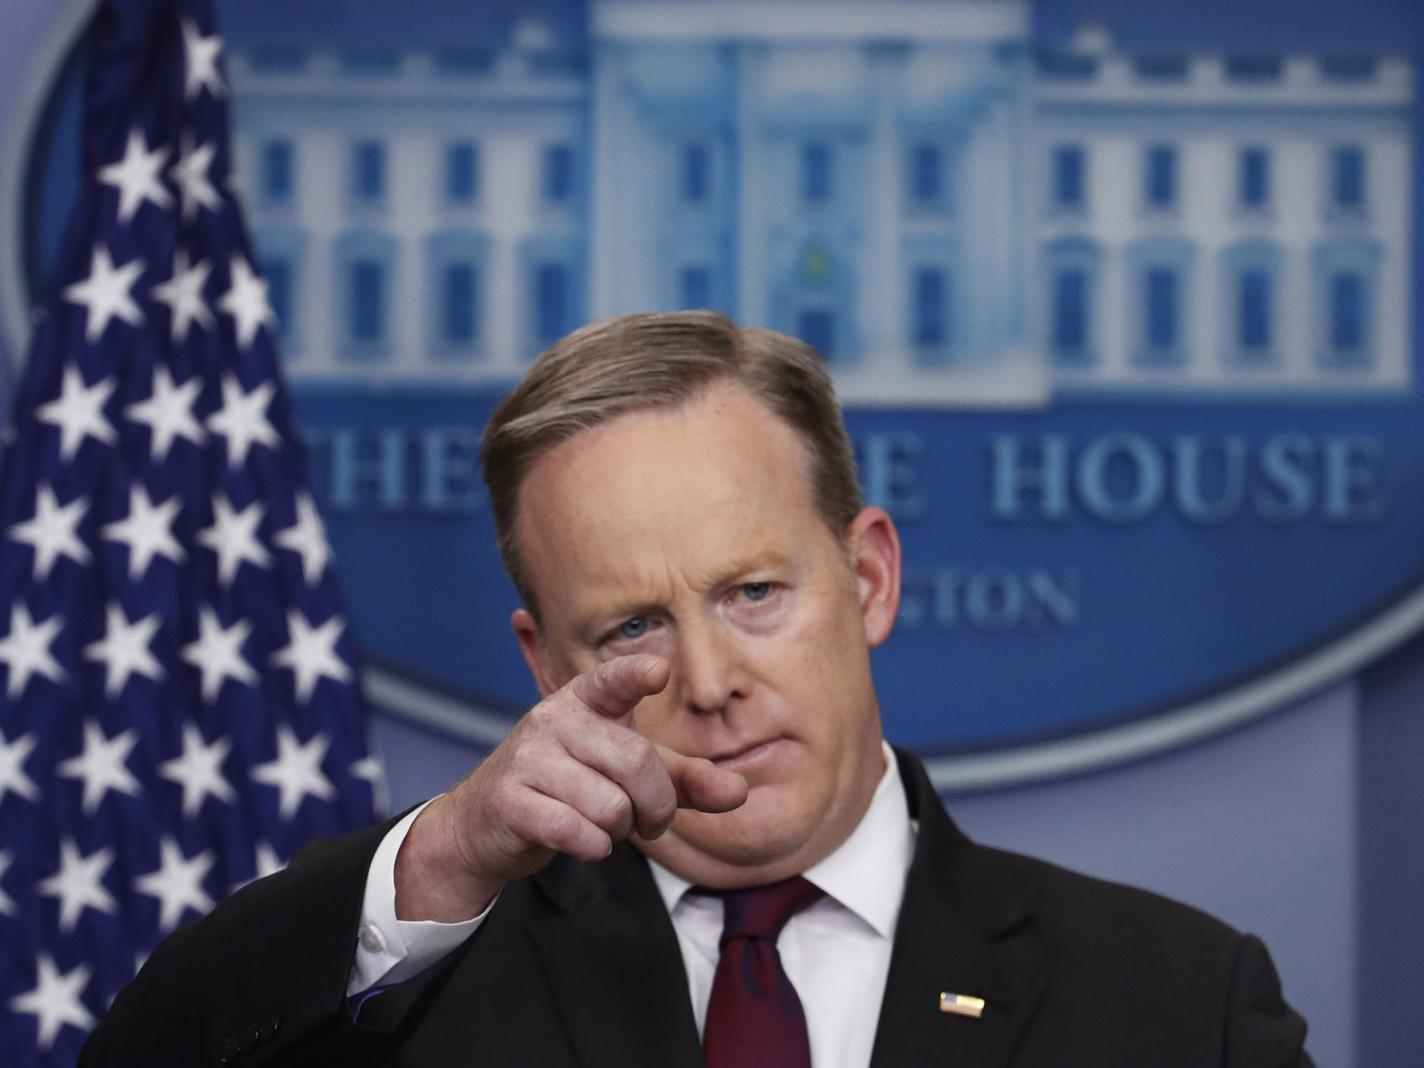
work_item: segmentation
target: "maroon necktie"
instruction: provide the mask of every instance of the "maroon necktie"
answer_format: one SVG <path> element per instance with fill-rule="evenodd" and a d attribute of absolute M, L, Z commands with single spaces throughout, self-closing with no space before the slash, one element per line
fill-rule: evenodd
<path fill-rule="evenodd" d="M 724 899 L 724 925 L 720 943 L 720 957 L 713 982 L 704 1030 L 703 1045 L 707 1068 L 810 1068 L 811 1062 L 807 1027 L 800 999 L 782 966 L 776 941 L 787 920 L 822 896 L 822 891 L 799 875 L 773 884 L 736 890 L 709 891 Z"/>

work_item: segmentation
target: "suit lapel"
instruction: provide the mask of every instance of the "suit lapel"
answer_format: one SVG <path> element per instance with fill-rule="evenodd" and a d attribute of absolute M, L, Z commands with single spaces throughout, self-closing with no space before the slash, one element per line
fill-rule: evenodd
<path fill-rule="evenodd" d="M 701 1068 L 702 1058 L 677 936 L 643 858 L 633 848 L 621 845 L 609 859 L 596 867 L 552 865 L 535 878 L 559 907 L 554 913 L 530 920 L 530 933 L 543 962 L 559 1008 L 582 1063 L 587 1065 L 652 1064 L 674 1068 Z"/>
<path fill-rule="evenodd" d="M 949 1063 L 961 1068 L 997 1068 L 1008 1063 L 1022 1032 L 1031 1017 L 1047 977 L 1047 958 L 1030 916 L 1011 893 L 974 873 L 973 847 L 949 819 L 919 764 L 901 757 L 901 770 L 920 829 L 902 903 L 872 1057 L 872 1068 Z M 982 997 L 986 1003 L 981 1018 L 946 1014 L 938 1009 L 941 992 Z"/>

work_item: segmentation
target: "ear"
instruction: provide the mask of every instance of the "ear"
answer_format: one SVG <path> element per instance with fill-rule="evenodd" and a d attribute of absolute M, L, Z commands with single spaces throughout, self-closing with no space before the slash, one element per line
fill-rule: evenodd
<path fill-rule="evenodd" d="M 521 607 L 512 613 L 511 623 L 522 654 L 541 696 L 546 697 L 559 687 L 551 682 L 550 666 L 539 627 L 531 613 Z"/>
<path fill-rule="evenodd" d="M 901 552 L 898 534 L 892 519 L 882 508 L 866 506 L 847 528 L 847 539 L 852 567 L 855 574 L 865 636 L 870 648 L 882 644 L 890 634 L 897 617 L 900 595 L 901 569 Z"/>

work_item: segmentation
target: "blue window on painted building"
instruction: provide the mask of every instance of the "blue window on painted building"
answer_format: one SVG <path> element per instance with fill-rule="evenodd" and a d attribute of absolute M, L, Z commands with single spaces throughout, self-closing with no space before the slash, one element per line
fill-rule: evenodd
<path fill-rule="evenodd" d="M 1275 81 L 1281 78 L 1283 65 L 1281 57 L 1273 55 L 1237 55 L 1227 57 L 1224 65 L 1227 78 L 1232 81 L 1251 83 L 1259 83 Z"/>
<path fill-rule="evenodd" d="M 1168 145 L 1154 145 L 1148 147 L 1145 157 L 1144 190 L 1146 204 L 1152 210 L 1170 210 L 1176 206 L 1178 191 L 1178 155 L 1175 147 Z"/>
<path fill-rule="evenodd" d="M 386 332 L 386 294 L 387 282 L 385 265 L 381 260 L 361 258 L 352 261 L 349 269 L 350 311 L 349 332 L 352 339 L 359 343 L 375 343 L 384 339 Z"/>
<path fill-rule="evenodd" d="M 1161 53 L 1159 54 L 1145 54 L 1137 57 L 1133 63 L 1134 72 L 1139 79 L 1152 82 L 1164 82 L 1183 81 L 1188 77 L 1190 66 L 1188 57 L 1182 54 Z"/>
<path fill-rule="evenodd" d="M 441 334 L 447 347 L 467 347 L 476 339 L 478 332 L 478 272 L 474 263 L 466 261 L 457 261 L 444 264 L 441 283 L 442 297 Z"/>
<path fill-rule="evenodd" d="M 261 172 L 260 187 L 265 200 L 275 203 L 285 203 L 291 200 L 294 189 L 294 153 L 292 143 L 286 140 L 269 140 L 263 144 L 261 152 Z"/>
<path fill-rule="evenodd" d="M 1317 360 L 1325 366 L 1367 369 L 1375 364 L 1376 323 L 1380 268 L 1384 252 L 1379 242 L 1356 236 L 1323 241 L 1312 250 Z"/>
<path fill-rule="evenodd" d="M 835 355 L 835 315 L 829 308 L 805 308 L 798 312 L 796 322 L 796 333 L 798 337 L 828 359 L 833 359 Z"/>
<path fill-rule="evenodd" d="M 1244 356 L 1257 356 L 1269 354 L 1273 343 L 1273 300 L 1271 275 L 1266 269 L 1257 267 L 1243 269 L 1239 276 L 1237 339 L 1238 348 Z"/>
<path fill-rule="evenodd" d="M 1323 76 L 1329 81 L 1359 83 L 1372 81 L 1377 76 L 1378 66 L 1376 57 L 1365 54 L 1326 55 L 1319 59 L 1319 68 Z"/>
<path fill-rule="evenodd" d="M 1086 198 L 1085 178 L 1086 164 L 1084 148 L 1078 145 L 1059 145 L 1053 151 L 1051 196 L 1053 205 L 1056 209 L 1069 211 L 1080 210 L 1085 206 Z"/>
<path fill-rule="evenodd" d="M 342 72 L 357 75 L 391 75 L 400 72 L 401 54 L 397 48 L 375 46 L 350 48 L 343 50 L 340 57 Z"/>
<path fill-rule="evenodd" d="M 1089 327 L 1091 310 L 1089 304 L 1089 276 L 1086 268 L 1070 267 L 1058 271 L 1053 275 L 1051 321 L 1051 344 L 1055 356 L 1065 362 L 1081 361 L 1089 355 Z"/>
<path fill-rule="evenodd" d="M 823 203 L 830 198 L 832 186 L 832 154 L 829 146 L 820 142 L 812 142 L 802 146 L 800 157 L 800 186 L 801 198 L 805 203 L 818 204 Z"/>
<path fill-rule="evenodd" d="M 939 146 L 931 144 L 918 144 L 912 150 L 910 162 L 910 193 L 912 202 L 919 206 L 934 205 L 944 201 L 944 167 L 943 154 Z"/>
<path fill-rule="evenodd" d="M 1099 244 L 1081 237 L 1064 237 L 1049 243 L 1044 250 L 1046 300 L 1045 345 L 1055 363 L 1067 366 L 1089 365 L 1097 359 L 1094 313 L 1096 285 L 1103 254 Z"/>
<path fill-rule="evenodd" d="M 385 195 L 386 177 L 386 159 L 385 144 L 375 141 L 362 141 L 354 146 L 352 153 L 351 193 L 356 199 L 369 202 L 380 200 Z"/>
<path fill-rule="evenodd" d="M 1145 342 L 1150 351 L 1164 353 L 1174 350 L 1178 342 L 1178 301 L 1179 277 L 1176 271 L 1168 267 L 1152 267 L 1145 274 Z"/>
<path fill-rule="evenodd" d="M 1365 157 L 1363 148 L 1353 145 L 1335 147 L 1331 156 L 1330 180 L 1331 204 L 1336 209 L 1346 211 L 1357 211 L 1365 207 Z"/>
<path fill-rule="evenodd" d="M 568 266 L 559 262 L 544 262 L 536 265 L 534 271 L 534 312 L 536 340 L 541 347 L 547 347 L 564 335 L 568 331 L 569 293 Z"/>
<path fill-rule="evenodd" d="M 299 72 L 305 67 L 308 57 L 307 50 L 299 46 L 267 44 L 250 46 L 246 51 L 247 64 L 253 71 L 268 74 L 290 74 Z"/>
<path fill-rule="evenodd" d="M 282 256 L 268 256 L 261 260 L 260 269 L 267 285 L 267 298 L 277 322 L 277 337 L 285 341 L 292 333 L 292 306 L 293 274 L 291 261 Z"/>
<path fill-rule="evenodd" d="M 1260 210 L 1268 206 L 1270 198 L 1270 155 L 1264 147 L 1250 146 L 1241 150 L 1238 159 L 1238 202 L 1243 209 Z"/>
<path fill-rule="evenodd" d="M 1366 336 L 1365 323 L 1365 279 L 1360 273 L 1352 271 L 1342 271 L 1334 273 L 1330 280 L 1330 344 L 1336 353 L 1343 356 L 1360 353 L 1364 349 Z"/>
<path fill-rule="evenodd" d="M 431 235 L 425 241 L 425 273 L 421 291 L 426 307 L 425 337 L 429 354 L 437 360 L 469 359 L 480 355 L 483 330 L 483 288 L 489 241 L 486 235 L 463 228 L 451 228 Z"/>
<path fill-rule="evenodd" d="M 334 290 L 336 298 L 335 345 L 339 358 L 355 360 L 383 359 L 389 357 L 392 328 L 392 311 L 396 295 L 397 242 L 387 233 L 361 229 L 344 232 L 333 242 Z"/>
<path fill-rule="evenodd" d="M 680 305 L 682 309 L 697 309 L 710 308 L 712 304 L 712 279 L 710 270 L 706 266 L 696 265 L 683 268 L 679 275 Z"/>
<path fill-rule="evenodd" d="M 683 145 L 681 155 L 680 182 L 681 195 L 683 202 L 699 204 L 707 202 L 710 195 L 710 154 L 707 144 L 699 142 L 693 142 Z"/>
<path fill-rule="evenodd" d="M 912 335 L 915 345 L 921 348 L 940 348 L 947 343 L 949 336 L 949 304 L 950 296 L 945 272 L 940 267 L 922 267 L 915 271 L 913 284 L 914 292 Z"/>
<path fill-rule="evenodd" d="M 1278 288 L 1285 257 L 1279 245 L 1272 240 L 1258 236 L 1243 240 L 1222 251 L 1220 299 L 1224 310 L 1220 335 L 1225 360 L 1243 365 L 1259 365 L 1271 362 L 1279 356 Z"/>
<path fill-rule="evenodd" d="M 569 201 L 573 194 L 574 174 L 574 164 L 572 147 L 566 144 L 557 144 L 546 147 L 543 157 L 541 186 L 543 198 L 548 202 L 561 203 Z"/>
<path fill-rule="evenodd" d="M 445 156 L 445 195 L 447 200 L 457 203 L 471 203 L 478 197 L 478 153 L 475 145 L 467 142 L 458 142 L 447 145 Z"/>

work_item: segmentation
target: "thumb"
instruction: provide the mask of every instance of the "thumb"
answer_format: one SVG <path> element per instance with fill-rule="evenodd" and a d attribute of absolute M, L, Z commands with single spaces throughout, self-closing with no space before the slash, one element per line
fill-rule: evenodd
<path fill-rule="evenodd" d="M 742 775 L 719 767 L 705 758 L 689 757 L 662 746 L 658 746 L 660 757 L 672 780 L 676 792 L 678 807 L 712 813 L 726 812 L 740 807 L 747 800 L 748 784 Z"/>

